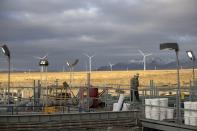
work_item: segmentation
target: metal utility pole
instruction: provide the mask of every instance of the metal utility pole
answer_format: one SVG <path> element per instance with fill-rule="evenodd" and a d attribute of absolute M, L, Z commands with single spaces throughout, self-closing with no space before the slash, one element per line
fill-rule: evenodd
<path fill-rule="evenodd" d="M 178 54 L 178 50 L 175 50 L 176 54 L 177 68 L 177 84 L 178 88 L 177 93 L 177 99 L 176 97 L 177 101 L 177 112 L 176 110 L 177 114 L 177 120 L 178 118 L 177 123 L 181 124 L 182 123 L 181 120 L 181 102 L 180 97 L 181 93 L 180 84 L 180 75 L 179 74 L 180 66 Z"/>
<path fill-rule="evenodd" d="M 193 59 L 192 63 L 193 69 L 193 87 L 195 84 L 195 61 Z"/>
<path fill-rule="evenodd" d="M 39 65 L 41 68 L 41 82 L 42 80 L 42 73 L 45 73 L 45 85 L 46 89 L 45 87 L 46 93 L 46 107 L 48 104 L 48 92 L 47 79 L 47 71 L 48 69 L 47 68 L 49 64 L 47 57 L 46 56 L 44 57 L 41 59 L 40 58 Z M 44 99 L 44 93 L 43 95 L 43 101 Z"/>
<path fill-rule="evenodd" d="M 8 58 L 8 104 L 9 106 L 10 96 L 10 68 L 11 70 L 10 64 L 11 66 L 10 62 L 10 58 Z"/>
<path fill-rule="evenodd" d="M 196 58 L 192 50 L 189 50 L 185 52 L 187 53 L 187 54 L 190 59 L 191 61 L 192 59 L 192 68 L 193 70 L 192 72 L 193 76 L 192 74 L 193 84 L 194 87 L 195 83 L 195 62 Z"/>
<path fill-rule="evenodd" d="M 90 96 L 89 92 L 91 84 L 90 83 L 90 76 L 91 78 L 90 73 L 87 73 L 87 107 L 88 113 L 90 111 L 89 106 L 90 108 Z"/>
<path fill-rule="evenodd" d="M 7 89 L 8 93 L 8 100 L 7 98 L 8 105 L 9 107 L 10 99 L 10 74 L 11 66 L 10 62 L 11 56 L 9 49 L 7 46 L 8 45 L 2 44 L 4 45 L 0 45 L 0 47 L 4 55 L 7 56 L 8 60 L 8 85 Z M 6 92 L 4 95 L 6 96 Z"/>

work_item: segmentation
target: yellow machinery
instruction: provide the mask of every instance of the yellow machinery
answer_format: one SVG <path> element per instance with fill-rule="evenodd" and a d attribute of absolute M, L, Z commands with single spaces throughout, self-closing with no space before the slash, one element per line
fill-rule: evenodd
<path fill-rule="evenodd" d="M 44 112 L 47 113 L 53 113 L 57 111 L 55 107 L 44 107 Z"/>

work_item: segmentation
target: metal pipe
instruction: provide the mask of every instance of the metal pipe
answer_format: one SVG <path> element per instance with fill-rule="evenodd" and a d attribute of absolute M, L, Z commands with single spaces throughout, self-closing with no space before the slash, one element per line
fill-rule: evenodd
<path fill-rule="evenodd" d="M 189 101 L 192 101 L 192 83 L 190 79 L 189 92 Z"/>

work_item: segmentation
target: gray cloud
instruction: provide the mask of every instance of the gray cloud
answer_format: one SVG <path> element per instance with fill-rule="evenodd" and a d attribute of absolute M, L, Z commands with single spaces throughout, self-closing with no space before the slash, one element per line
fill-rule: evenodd
<path fill-rule="evenodd" d="M 82 62 L 80 63 L 79 68 L 84 68 L 84 62 L 88 60 L 83 54 L 84 52 L 91 53 L 95 53 L 96 55 L 93 66 L 97 66 L 104 65 L 110 61 L 114 63 L 121 61 L 127 61 L 134 57 L 138 57 L 138 49 L 144 50 L 146 52 L 153 52 L 157 55 L 163 52 L 159 52 L 159 43 L 171 41 L 179 43 L 183 54 L 186 49 L 190 48 L 197 52 L 196 40 L 197 36 L 196 24 L 197 16 L 196 0 L 123 0 L 83 0 L 79 1 L 71 0 L 27 0 L 19 0 L 15 1 L 11 0 L 0 0 L 0 40 L 8 44 L 12 52 L 15 66 L 19 68 L 32 68 L 37 69 L 33 56 L 40 56 L 48 53 L 51 63 L 51 67 L 53 69 L 62 67 L 65 59 L 71 59 L 80 58 Z"/>

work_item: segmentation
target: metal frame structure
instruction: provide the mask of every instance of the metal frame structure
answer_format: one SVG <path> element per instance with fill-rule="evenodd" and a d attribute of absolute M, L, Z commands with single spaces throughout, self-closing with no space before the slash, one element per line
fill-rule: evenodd
<path fill-rule="evenodd" d="M 178 58 L 179 47 L 177 43 L 164 43 L 160 44 L 160 50 L 168 49 L 170 50 L 174 50 L 176 54 L 177 70 L 177 85 L 178 89 L 177 87 L 176 103 L 176 108 L 177 106 L 176 110 L 177 114 L 176 112 L 176 123 L 182 124 L 180 123 L 182 123 L 181 120 L 181 112 L 180 107 L 181 109 L 180 105 L 181 107 L 180 100 L 180 93 L 181 95 L 180 86 L 180 77 L 179 72 L 180 68 L 179 57 Z"/>
<path fill-rule="evenodd" d="M 172 123 L 160 121 L 152 120 L 144 119 L 139 120 L 141 121 L 142 127 L 142 131 L 150 131 L 152 129 L 160 131 L 162 130 L 163 131 L 196 131 L 197 129 L 197 127 L 191 126 L 183 125 Z"/>
<path fill-rule="evenodd" d="M 99 112 L 83 113 L 79 113 L 59 114 L 46 114 L 38 115 L 40 114 L 34 115 L 15 115 L 17 116 L 1 115 L 0 118 L 0 127 L 2 130 L 5 129 L 10 129 L 8 130 L 15 129 L 26 129 L 24 130 L 31 129 L 57 129 L 58 126 L 58 129 L 72 129 L 79 128 L 77 129 L 90 128 L 100 128 L 112 126 L 118 126 L 122 127 L 127 126 L 132 127 L 137 125 L 137 118 L 138 120 L 140 115 L 139 111 L 125 111 L 123 112 Z"/>

